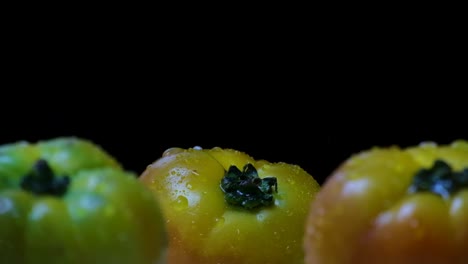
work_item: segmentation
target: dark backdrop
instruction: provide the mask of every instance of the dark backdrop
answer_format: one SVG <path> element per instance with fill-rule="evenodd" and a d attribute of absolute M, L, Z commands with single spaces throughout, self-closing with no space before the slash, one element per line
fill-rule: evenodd
<path fill-rule="evenodd" d="M 248 153 L 256 158 L 297 163 L 321 181 L 350 154 L 375 145 L 408 145 L 430 140 L 446 143 L 456 138 L 468 138 L 466 123 L 466 73 L 460 65 L 466 47 L 460 48 L 459 34 L 454 34 L 445 27 L 408 27 L 407 32 L 377 23 L 376 30 L 351 23 L 330 23 L 333 19 L 310 26 L 309 16 L 294 16 L 289 26 L 285 19 L 268 19 L 242 27 L 237 16 L 225 24 L 208 18 L 203 22 L 198 18 L 185 21 L 178 16 L 155 23 L 152 16 L 139 15 L 135 21 L 117 12 L 116 19 L 99 18 L 105 23 L 91 21 L 87 27 L 82 19 L 74 19 L 72 23 L 55 23 L 50 27 L 28 22 L 21 30 L 14 28 L 15 36 L 9 37 L 3 56 L 2 87 L 0 94 L 0 143 L 22 140 L 38 140 L 57 136 L 76 135 L 94 140 L 118 158 L 127 168 L 140 172 L 168 147 L 216 146 L 235 148 Z"/>
<path fill-rule="evenodd" d="M 407 146 L 429 140 L 446 143 L 458 138 L 468 138 L 466 99 L 463 89 L 467 86 L 463 69 L 449 60 L 459 55 L 451 49 L 443 49 L 443 55 L 436 56 L 432 47 L 412 49 L 406 47 L 386 49 L 361 47 L 326 40 L 311 43 L 293 38 L 282 43 L 262 45 L 240 39 L 231 46 L 196 44 L 188 39 L 156 38 L 156 43 L 145 38 L 153 34 L 142 34 L 137 38 L 122 42 L 118 31 L 119 41 L 105 38 L 87 43 L 52 45 L 35 49 L 25 48 L 14 54 L 4 70 L 0 98 L 0 143 L 22 140 L 34 141 L 59 136 L 77 136 L 87 138 L 102 146 L 121 161 L 127 168 L 140 173 L 168 147 L 192 147 L 196 145 L 206 148 L 218 146 L 243 151 L 258 159 L 289 162 L 300 165 L 321 182 L 345 159 L 353 153 L 374 146 L 402 145 Z M 296 36 L 309 36 L 301 33 Z"/>

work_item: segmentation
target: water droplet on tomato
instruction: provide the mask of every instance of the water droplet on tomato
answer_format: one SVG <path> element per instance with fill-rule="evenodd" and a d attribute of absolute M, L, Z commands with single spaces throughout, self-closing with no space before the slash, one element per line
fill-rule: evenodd
<path fill-rule="evenodd" d="M 215 219 L 215 228 L 218 228 L 224 225 L 225 221 L 225 218 L 223 217 L 219 217 Z"/>
<path fill-rule="evenodd" d="M 162 156 L 164 157 L 176 154 L 185 151 L 181 148 L 173 147 L 174 148 L 169 148 L 163 152 Z"/>
<path fill-rule="evenodd" d="M 436 142 L 432 141 L 423 141 L 419 143 L 419 147 L 424 148 L 430 148 L 434 149 L 439 145 Z"/>
<path fill-rule="evenodd" d="M 173 203 L 173 208 L 178 211 L 180 211 L 186 209 L 188 206 L 188 201 L 186 197 L 181 195 L 179 195 Z"/>
<path fill-rule="evenodd" d="M 257 217 L 256 217 L 258 221 L 263 221 L 265 219 L 265 215 L 260 213 L 261 214 L 257 214 Z"/>
<path fill-rule="evenodd" d="M 210 150 L 218 152 L 223 151 L 222 148 L 218 147 L 214 147 Z"/>

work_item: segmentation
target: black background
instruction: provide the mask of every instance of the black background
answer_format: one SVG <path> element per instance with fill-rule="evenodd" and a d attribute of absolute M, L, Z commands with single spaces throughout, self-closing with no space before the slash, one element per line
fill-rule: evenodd
<path fill-rule="evenodd" d="M 184 24 L 175 29 L 124 27 L 95 28 L 86 32 L 78 25 L 65 31 L 51 31 L 50 36 L 32 27 L 27 33 L 34 42 L 10 40 L 9 56 L 5 56 L 0 107 L 1 115 L 0 144 L 21 140 L 35 141 L 60 136 L 76 136 L 93 140 L 117 158 L 126 168 L 140 173 L 166 149 L 172 147 L 186 148 L 195 146 L 231 148 L 246 152 L 255 158 L 298 164 L 322 183 L 338 165 L 352 154 L 373 146 L 414 145 L 424 141 L 447 143 L 459 138 L 468 138 L 466 96 L 466 74 L 456 61 L 460 60 L 456 47 L 446 38 L 448 49 L 407 33 L 390 39 L 387 34 L 360 35 L 343 27 L 339 32 L 324 29 L 312 38 L 299 29 L 269 27 L 269 31 L 230 32 Z"/>

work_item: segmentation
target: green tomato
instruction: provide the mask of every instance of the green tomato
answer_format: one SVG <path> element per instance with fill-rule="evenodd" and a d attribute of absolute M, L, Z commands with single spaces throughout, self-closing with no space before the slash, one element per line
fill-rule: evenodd
<path fill-rule="evenodd" d="M 133 172 L 123 170 L 121 165 L 111 156 L 98 146 L 89 141 L 77 138 L 56 138 L 35 143 L 17 142 L 0 147 L 0 263 L 59 263 L 63 264 L 74 263 L 157 263 L 164 260 L 164 250 L 166 246 L 166 238 L 165 227 L 158 202 L 147 188 L 139 182 Z"/>

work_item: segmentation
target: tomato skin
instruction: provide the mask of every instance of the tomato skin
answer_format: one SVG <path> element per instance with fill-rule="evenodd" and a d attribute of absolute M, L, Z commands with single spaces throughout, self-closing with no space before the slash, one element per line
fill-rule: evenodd
<path fill-rule="evenodd" d="M 332 173 L 311 205 L 306 225 L 304 244 L 307 264 L 317 264 L 418 263 L 434 264 L 451 263 L 466 263 L 468 255 L 466 251 L 468 243 L 468 189 L 464 188 L 446 198 L 431 192 L 423 192 L 409 193 L 408 190 L 416 173 L 422 168 L 427 169 L 438 159 L 446 161 L 455 170 L 461 170 L 468 167 L 468 142 L 459 140 L 447 145 L 425 144 L 404 148 L 395 147 L 374 148 L 354 154 L 344 162 Z"/>
<path fill-rule="evenodd" d="M 273 163 L 263 160 L 256 160 L 245 153 L 231 149 L 215 148 L 209 149 L 191 148 L 187 149 L 173 148 L 166 151 L 163 156 L 147 167 L 139 179 L 150 187 L 161 204 L 166 220 L 169 237 L 168 263 L 201 263 L 205 264 L 216 263 L 230 264 L 249 263 L 303 263 L 304 257 L 302 246 L 305 219 L 309 205 L 320 187 L 313 177 L 298 166 L 284 163 Z M 241 168 L 248 163 L 254 165 L 260 178 L 268 177 L 276 177 L 278 182 L 278 192 L 274 194 L 274 205 L 251 210 L 232 206 L 225 201 L 223 192 L 220 186 L 221 180 L 231 165 Z"/>

